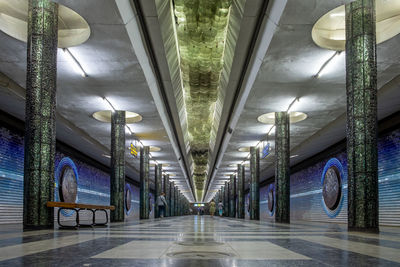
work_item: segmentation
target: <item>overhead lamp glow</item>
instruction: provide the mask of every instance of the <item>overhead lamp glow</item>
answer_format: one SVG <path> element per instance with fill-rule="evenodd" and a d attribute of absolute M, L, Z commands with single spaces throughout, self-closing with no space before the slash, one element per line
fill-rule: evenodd
<path fill-rule="evenodd" d="M 109 100 L 105 97 L 103 97 L 103 101 L 105 102 L 107 106 L 109 106 L 112 112 L 115 112 L 116 111 L 114 107 Z"/>
<path fill-rule="evenodd" d="M 334 68 L 337 62 L 339 62 L 339 59 L 340 55 L 345 54 L 340 51 L 337 51 L 333 53 L 333 54 L 330 58 L 325 61 L 317 73 L 314 77 L 316 78 L 320 78 L 323 75 L 332 71 Z"/>
<path fill-rule="evenodd" d="M 237 150 L 240 152 L 250 152 L 250 147 L 241 147 Z"/>
<path fill-rule="evenodd" d="M 275 123 L 275 112 L 269 112 L 271 113 L 266 113 L 262 115 L 261 115 L 256 119 L 260 122 L 265 124 L 269 124 L 271 125 Z M 291 123 L 296 123 L 304 120 L 308 117 L 307 116 L 305 113 L 301 112 L 290 112 L 289 116 L 290 122 Z M 272 134 L 272 129 L 275 127 L 271 127 L 271 132 Z"/>
<path fill-rule="evenodd" d="M 93 118 L 99 121 L 109 123 L 111 122 L 111 114 L 115 111 L 109 110 L 103 110 L 93 113 Z M 139 114 L 134 112 L 126 111 L 125 112 L 125 118 L 126 124 L 130 124 L 134 123 L 139 122 L 142 120 L 142 116 Z M 140 144 L 142 145 L 143 144 L 139 141 Z"/>
<path fill-rule="evenodd" d="M 336 51 L 344 51 L 346 39 L 345 34 L 345 4 L 330 11 L 321 17 L 314 25 L 312 31 L 312 38 L 317 45 L 324 48 Z M 381 43 L 392 38 L 400 33 L 400 0 L 375 0 L 376 10 L 376 40 L 377 44 Z"/>
<path fill-rule="evenodd" d="M 68 48 L 63 48 L 62 51 L 63 51 L 65 56 L 66 56 L 68 62 L 72 65 L 73 69 L 83 77 L 88 77 L 87 73 L 85 71 L 78 60 L 76 58 L 71 52 Z"/>

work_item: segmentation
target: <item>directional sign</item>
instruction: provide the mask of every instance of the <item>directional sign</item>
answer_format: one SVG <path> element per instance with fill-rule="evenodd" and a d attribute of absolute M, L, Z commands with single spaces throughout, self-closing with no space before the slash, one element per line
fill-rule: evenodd
<path fill-rule="evenodd" d="M 129 148 L 130 150 L 130 154 L 134 156 L 135 157 L 137 157 L 137 153 L 138 154 L 136 146 L 133 145 L 133 143 L 131 143 Z"/>
<path fill-rule="evenodd" d="M 262 155 L 262 157 L 263 159 L 269 155 L 270 149 L 270 143 L 266 143 L 268 144 L 263 148 Z"/>

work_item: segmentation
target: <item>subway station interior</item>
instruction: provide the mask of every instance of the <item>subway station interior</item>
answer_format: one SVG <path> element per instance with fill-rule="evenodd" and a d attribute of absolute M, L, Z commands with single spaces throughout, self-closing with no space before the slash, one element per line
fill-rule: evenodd
<path fill-rule="evenodd" d="M 0 0 L 0 266 L 400 266 L 400 0 Z"/>

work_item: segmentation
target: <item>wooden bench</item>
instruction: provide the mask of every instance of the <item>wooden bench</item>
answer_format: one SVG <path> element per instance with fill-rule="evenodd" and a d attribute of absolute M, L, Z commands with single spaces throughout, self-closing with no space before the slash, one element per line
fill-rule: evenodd
<path fill-rule="evenodd" d="M 60 227 L 69 228 L 77 228 L 81 226 L 91 226 L 91 227 L 99 225 L 104 225 L 108 224 L 108 215 L 107 210 L 115 210 L 115 206 L 106 206 L 86 204 L 78 203 L 56 202 L 49 202 L 51 201 L 47 202 L 47 207 L 58 207 L 57 220 L 58 223 Z M 62 225 L 60 221 L 60 214 L 62 210 L 74 210 L 76 213 L 76 224 L 77 225 L 73 226 Z M 80 221 L 79 216 L 80 218 L 79 213 L 82 210 L 89 210 L 93 213 L 92 219 L 92 223 L 90 224 L 81 224 Z M 102 211 L 105 213 L 106 217 L 106 222 L 104 223 L 96 223 L 96 216 L 95 216 L 97 211 Z"/>

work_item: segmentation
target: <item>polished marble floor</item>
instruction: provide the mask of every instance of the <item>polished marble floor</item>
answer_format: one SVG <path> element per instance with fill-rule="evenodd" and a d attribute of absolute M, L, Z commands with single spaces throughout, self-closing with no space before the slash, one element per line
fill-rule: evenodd
<path fill-rule="evenodd" d="M 299 222 L 288 225 L 263 222 L 253 222 L 241 220 L 206 216 L 185 216 L 137 222 L 113 224 L 106 228 L 84 228 L 77 230 L 47 230 L 22 232 L 20 226 L 12 225 L 0 225 L 0 266 L 400 266 L 400 228 L 382 228 L 380 235 L 354 232 L 347 232 L 345 225 Z"/>

